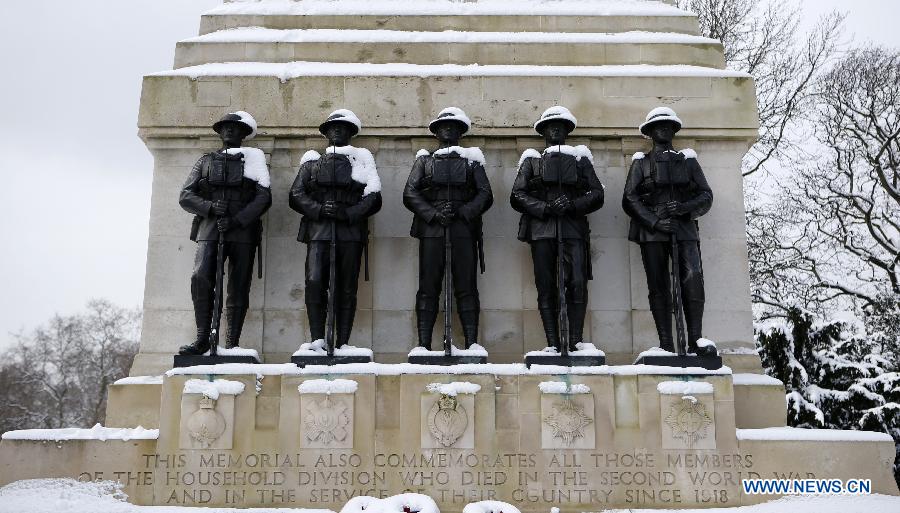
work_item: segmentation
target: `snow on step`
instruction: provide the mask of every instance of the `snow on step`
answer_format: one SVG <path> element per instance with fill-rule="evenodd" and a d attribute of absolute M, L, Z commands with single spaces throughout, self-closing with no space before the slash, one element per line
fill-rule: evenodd
<path fill-rule="evenodd" d="M 322 379 L 313 379 L 305 381 L 298 386 L 298 392 L 301 394 L 350 394 L 355 393 L 358 389 L 358 382 L 353 380 L 343 379 L 336 379 L 332 380 Z"/>
<path fill-rule="evenodd" d="M 285 81 L 299 77 L 318 76 L 357 77 L 388 76 L 422 77 L 503 76 L 553 77 L 565 76 L 574 77 L 692 77 L 719 78 L 751 78 L 747 73 L 731 70 L 689 65 L 609 65 L 587 66 L 531 65 L 478 65 L 442 64 L 438 65 L 391 63 L 337 63 L 297 61 L 286 63 L 248 62 L 211 63 L 158 72 L 148 75 L 162 77 L 183 76 L 195 79 L 202 77 L 273 77 Z"/>
<path fill-rule="evenodd" d="M 845 442 L 888 442 L 893 443 L 892 437 L 886 433 L 866 431 L 846 430 L 810 429 L 787 427 L 772 427 L 759 429 L 737 429 L 737 440 L 760 441 L 827 441 L 832 442 L 836 441 Z"/>
<path fill-rule="evenodd" d="M 591 391 L 589 386 L 584 384 L 572 384 L 560 381 L 546 381 L 539 384 L 540 391 L 544 394 L 587 394 Z"/>
<path fill-rule="evenodd" d="M 641 0 L 563 0 L 536 2 L 532 0 L 480 0 L 476 2 L 462 2 L 450 0 L 418 0 L 414 2 L 407 0 L 343 0 L 339 2 L 325 0 L 283 1 L 260 2 L 256 0 L 243 1 L 239 0 L 230 2 L 207 11 L 204 15 L 272 15 L 276 16 L 293 15 L 333 15 L 461 16 L 496 15 L 589 16 L 691 16 L 688 12 L 659 1 Z"/>
<path fill-rule="evenodd" d="M 773 377 L 762 374 L 748 373 L 739 373 L 733 375 L 733 385 L 740 385 L 748 386 L 752 385 L 773 386 L 784 386 L 783 382 Z"/>
<path fill-rule="evenodd" d="M 131 376 L 120 379 L 114 382 L 114 385 L 161 385 L 163 382 L 163 376 Z"/>
<path fill-rule="evenodd" d="M 683 44 L 700 45 L 705 44 L 720 45 L 718 40 L 694 35 L 675 33 L 636 31 L 617 33 L 518 32 L 478 32 L 456 31 L 427 32 L 415 31 L 341 29 L 277 29 L 258 27 L 243 27 L 218 31 L 181 40 L 180 43 L 317 43 L 321 42 L 346 43 L 502 43 L 515 44 L 538 43 L 628 44 Z"/>
<path fill-rule="evenodd" d="M 477 394 L 481 389 L 481 385 L 469 382 L 454 382 L 450 383 L 430 383 L 426 388 L 429 392 L 434 393 L 456 397 L 459 394 Z"/>
<path fill-rule="evenodd" d="M 185 382 L 183 394 L 201 394 L 210 399 L 217 401 L 220 395 L 239 395 L 244 392 L 245 387 L 244 383 L 236 381 L 220 379 L 212 381 L 197 379 L 191 379 Z"/>
<path fill-rule="evenodd" d="M 141 427 L 133 428 L 108 428 L 98 424 L 90 429 L 69 428 L 63 429 L 37 429 L 9 431 L 2 435 L 3 440 L 63 441 L 72 440 L 124 441 L 135 440 L 153 440 L 158 439 L 159 429 L 145 429 Z"/>
<path fill-rule="evenodd" d="M 709 394 L 713 393 L 714 389 L 712 383 L 697 381 L 665 381 L 657 384 L 657 389 L 660 394 L 669 395 Z"/>

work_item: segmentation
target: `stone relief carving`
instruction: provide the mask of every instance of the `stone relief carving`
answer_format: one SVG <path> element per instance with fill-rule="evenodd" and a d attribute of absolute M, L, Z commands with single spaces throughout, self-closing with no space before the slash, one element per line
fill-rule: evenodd
<path fill-rule="evenodd" d="M 305 409 L 304 422 L 306 426 L 306 437 L 309 442 L 317 442 L 327 447 L 337 445 L 336 442 L 343 442 L 347 440 L 352 419 L 348 406 L 342 401 L 334 401 L 327 395 L 320 401 L 311 402 Z"/>
<path fill-rule="evenodd" d="M 436 441 L 443 447 L 451 447 L 465 434 L 469 421 L 466 410 L 455 396 L 441 395 L 440 399 L 431 407 L 427 417 L 427 424 L 430 432 Z"/>
<path fill-rule="evenodd" d="M 572 447 L 578 438 L 584 438 L 585 434 L 585 428 L 593 422 L 592 418 L 585 414 L 585 409 L 570 398 L 566 398 L 561 401 L 554 403 L 553 408 L 554 412 L 544 418 L 544 421 L 552 430 L 554 438 L 560 438 L 566 447 Z"/>
<path fill-rule="evenodd" d="M 189 418 L 187 422 L 188 431 L 190 438 L 198 444 L 203 449 L 208 449 L 225 433 L 227 426 L 226 421 L 222 414 L 215 410 L 216 401 L 204 396 L 199 402 L 199 407 Z"/>
<path fill-rule="evenodd" d="M 684 396 L 681 401 L 671 404 L 668 414 L 665 419 L 665 423 L 672 429 L 671 433 L 673 438 L 681 440 L 687 447 L 692 448 L 701 440 L 707 438 L 709 426 L 713 423 L 704 404 L 692 396 Z"/>

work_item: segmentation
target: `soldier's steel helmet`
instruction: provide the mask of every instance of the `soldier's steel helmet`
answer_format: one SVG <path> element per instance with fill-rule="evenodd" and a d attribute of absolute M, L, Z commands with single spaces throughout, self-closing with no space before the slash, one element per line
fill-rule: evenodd
<path fill-rule="evenodd" d="M 224 116 L 211 127 L 218 133 L 223 125 L 228 122 L 234 122 L 242 124 L 250 130 L 250 134 L 244 139 L 247 140 L 254 138 L 257 134 L 258 126 L 256 120 L 248 113 L 244 111 L 236 111 L 238 112 L 229 113 Z"/>
<path fill-rule="evenodd" d="M 442 110 L 435 119 L 430 122 L 429 129 L 432 133 L 436 133 L 436 128 L 438 124 L 447 121 L 454 121 L 459 123 L 463 128 L 461 135 L 469 131 L 471 127 L 471 121 L 464 111 L 462 109 L 455 107 L 449 107 Z"/>
<path fill-rule="evenodd" d="M 323 123 L 319 126 L 319 130 L 322 135 L 325 135 L 325 131 L 328 125 L 332 123 L 346 123 L 351 129 L 351 137 L 358 134 L 362 127 L 361 121 L 352 111 L 345 109 L 339 109 L 332 112 Z"/>
<path fill-rule="evenodd" d="M 537 133 L 542 134 L 542 130 L 545 124 L 551 121 L 558 120 L 565 122 L 567 129 L 567 133 L 571 133 L 577 126 L 577 120 L 567 107 L 557 106 L 546 109 L 539 119 L 534 125 L 534 128 Z"/>
<path fill-rule="evenodd" d="M 645 136 L 649 136 L 649 128 L 655 123 L 663 121 L 672 121 L 676 126 L 675 132 L 679 131 L 682 127 L 682 122 L 675 112 L 675 111 L 668 107 L 656 107 L 647 114 L 646 119 L 639 127 L 640 132 Z"/>

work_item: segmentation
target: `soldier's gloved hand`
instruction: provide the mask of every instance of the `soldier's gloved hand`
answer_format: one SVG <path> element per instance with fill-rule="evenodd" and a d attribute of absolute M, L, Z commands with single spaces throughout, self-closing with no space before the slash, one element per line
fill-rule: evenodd
<path fill-rule="evenodd" d="M 218 231 L 222 232 L 226 232 L 238 225 L 232 218 L 228 217 L 222 217 L 217 220 Z"/>
<path fill-rule="evenodd" d="M 451 219 L 455 218 L 456 213 L 451 203 L 445 203 L 439 208 L 439 212 L 443 215 Z"/>
<path fill-rule="evenodd" d="M 567 195 L 563 195 L 559 198 L 561 201 L 563 213 L 568 213 L 574 211 L 575 206 L 571 199 Z"/>
<path fill-rule="evenodd" d="M 665 219 L 661 219 L 654 224 L 654 229 L 661 232 L 668 233 L 674 233 L 675 229 L 675 221 L 671 219 L 667 218 Z"/>
<path fill-rule="evenodd" d="M 451 225 L 453 221 L 453 217 L 450 215 L 448 215 L 443 212 L 439 210 L 435 215 L 434 219 L 438 222 L 441 226 L 446 227 Z"/>
<path fill-rule="evenodd" d="M 221 217 L 227 214 L 228 201 L 224 200 L 217 200 L 213 202 L 212 208 L 212 212 L 216 217 Z"/>
<path fill-rule="evenodd" d="M 328 218 L 332 219 L 336 218 L 337 206 L 333 201 L 327 201 L 323 204 L 320 215 L 325 218 Z"/>
<path fill-rule="evenodd" d="M 564 197 L 558 197 L 549 204 L 549 207 L 553 212 L 556 216 L 560 216 L 564 215 L 565 211 L 565 202 Z"/>
<path fill-rule="evenodd" d="M 667 218 L 676 217 L 685 214 L 684 204 L 676 201 L 670 201 L 663 205 L 660 210 L 659 214 L 661 218 Z"/>

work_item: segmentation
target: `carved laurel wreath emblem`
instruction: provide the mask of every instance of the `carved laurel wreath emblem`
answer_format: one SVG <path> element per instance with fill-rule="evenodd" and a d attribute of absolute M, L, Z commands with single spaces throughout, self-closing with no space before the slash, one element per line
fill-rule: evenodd
<path fill-rule="evenodd" d="M 188 430 L 189 436 L 203 449 L 207 449 L 217 440 L 223 435 L 227 427 L 225 418 L 219 412 L 215 410 L 216 401 L 207 397 L 200 398 L 199 407 L 189 418 L 186 425 Z"/>
<path fill-rule="evenodd" d="M 455 397 L 442 394 L 438 401 L 436 401 L 429 411 L 427 419 L 429 430 L 432 435 L 439 444 L 445 447 L 449 447 L 455 444 L 464 434 L 468 425 L 468 416 L 464 407 L 459 403 Z"/>

